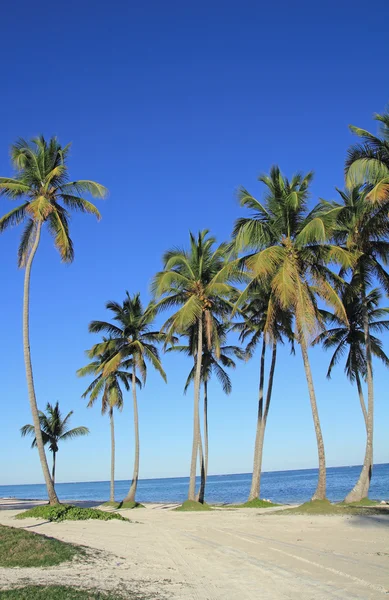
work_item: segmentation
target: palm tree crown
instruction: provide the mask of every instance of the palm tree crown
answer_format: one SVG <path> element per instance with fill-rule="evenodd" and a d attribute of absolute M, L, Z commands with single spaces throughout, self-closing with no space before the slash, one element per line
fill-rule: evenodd
<path fill-rule="evenodd" d="M 54 453 L 58 452 L 58 446 L 59 442 L 68 440 L 76 437 L 88 435 L 90 430 L 86 427 L 82 426 L 71 429 L 69 429 L 69 421 L 74 411 L 71 411 L 63 418 L 59 408 L 59 402 L 54 405 L 47 403 L 46 410 L 46 414 L 39 410 L 39 418 L 41 426 L 42 437 L 45 445 L 49 444 L 49 449 Z M 35 435 L 35 433 L 33 425 L 28 424 L 21 427 L 21 433 L 23 437 L 27 435 Z M 34 437 L 31 448 L 36 446 L 36 440 Z"/>
<path fill-rule="evenodd" d="M 345 166 L 347 186 L 351 188 L 355 186 L 365 184 L 369 192 L 369 199 L 375 202 L 389 201 L 389 109 L 382 114 L 375 114 L 374 118 L 379 124 L 379 137 L 362 128 L 350 126 L 351 131 L 356 135 L 361 138 L 362 143 L 353 145 L 349 150 Z"/>
<path fill-rule="evenodd" d="M 92 321 L 89 326 L 89 332 L 94 333 L 106 332 L 111 338 L 95 345 L 90 352 L 90 356 L 93 357 L 103 353 L 105 358 L 105 362 L 102 372 L 104 376 L 117 370 L 121 363 L 127 369 L 130 363 L 139 371 L 144 384 L 147 376 L 147 362 L 150 362 L 166 382 L 166 375 L 162 367 L 158 349 L 156 344 L 165 341 L 165 335 L 159 331 L 151 330 L 155 317 L 155 308 L 152 302 L 144 310 L 139 293 L 130 296 L 127 291 L 123 304 L 112 301 L 106 302 L 106 308 L 113 313 L 113 323 L 102 321 Z"/>
<path fill-rule="evenodd" d="M 38 224 L 46 223 L 63 261 L 72 262 L 74 255 L 73 246 L 69 231 L 69 209 L 93 214 L 99 219 L 101 214 L 92 203 L 82 197 L 81 194 L 88 193 L 95 197 L 104 198 L 107 192 L 106 188 L 100 184 L 89 180 L 69 181 L 69 177 L 66 162 L 69 153 L 70 145 L 62 147 L 54 136 L 48 143 L 42 135 L 29 142 L 21 139 L 11 147 L 11 157 L 16 173 L 14 178 L 0 177 L 0 193 L 12 200 L 24 198 L 24 203 L 13 209 L 0 219 L 0 233 L 8 227 L 24 222 L 26 223 L 19 247 L 18 258 L 19 266 L 24 266 L 30 248 L 35 237 Z"/>
<path fill-rule="evenodd" d="M 252 253 L 244 257 L 243 262 L 251 277 L 251 281 L 239 298 L 240 303 L 246 302 L 252 287 L 259 283 L 270 287 L 271 296 L 267 311 L 267 321 L 264 328 L 265 333 L 270 333 L 273 320 L 273 311 L 277 309 L 277 305 L 284 311 L 293 310 L 298 338 L 312 334 L 320 320 L 316 297 L 319 297 L 334 307 L 340 318 L 346 318 L 342 304 L 331 282 L 335 277 L 326 265 L 332 261 L 339 261 L 346 265 L 351 265 L 351 258 L 348 253 L 338 247 L 327 243 L 329 236 L 330 215 L 321 213 L 316 207 L 308 213 L 307 206 L 309 194 L 309 185 L 313 176 L 311 172 L 306 175 L 295 174 L 290 181 L 283 175 L 278 166 L 273 166 L 269 175 L 261 175 L 258 179 L 266 185 L 265 204 L 260 203 L 244 189 L 240 189 L 240 205 L 252 210 L 252 216 L 237 220 L 233 233 L 236 251 L 252 249 Z"/>
<path fill-rule="evenodd" d="M 346 374 L 350 381 L 354 381 L 357 375 L 361 375 L 365 380 L 367 374 L 366 353 L 363 318 L 365 305 L 367 310 L 370 332 L 383 332 L 389 329 L 389 320 L 384 318 L 389 316 L 389 308 L 380 308 L 379 304 L 382 296 L 378 288 L 372 289 L 367 295 L 364 302 L 360 296 L 353 293 L 353 284 L 344 286 L 342 300 L 346 311 L 348 322 L 346 326 L 334 313 L 322 311 L 323 316 L 329 327 L 314 340 L 314 344 L 322 343 L 324 350 L 335 349 L 330 362 L 326 376 L 330 378 L 333 368 L 348 351 L 344 369 Z M 382 341 L 370 333 L 371 349 L 373 355 L 382 361 L 385 365 L 389 367 L 389 359 L 383 349 Z"/>
<path fill-rule="evenodd" d="M 213 324 L 212 315 L 226 315 L 232 310 L 230 301 L 235 291 L 229 283 L 231 276 L 228 244 L 222 244 L 214 248 L 215 238 L 208 236 L 208 230 L 203 230 L 195 237 L 191 232 L 190 237 L 190 251 L 174 248 L 166 252 L 163 258 L 164 270 L 156 274 L 152 286 L 155 296 L 160 299 L 157 305 L 158 310 L 179 307 L 172 317 L 166 322 L 165 327 L 170 337 L 173 332 L 181 334 L 185 333 L 200 317 L 204 318 L 206 338 L 210 346 L 211 342 Z"/>

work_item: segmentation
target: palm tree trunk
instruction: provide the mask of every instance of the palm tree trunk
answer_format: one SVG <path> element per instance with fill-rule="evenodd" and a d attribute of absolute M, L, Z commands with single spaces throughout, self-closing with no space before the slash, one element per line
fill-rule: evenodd
<path fill-rule="evenodd" d="M 204 461 L 205 481 L 204 485 L 205 487 L 208 471 L 208 463 L 209 449 L 208 426 L 208 386 L 207 381 L 204 381 L 204 416 L 203 414 L 204 422 Z"/>
<path fill-rule="evenodd" d="M 39 221 L 36 228 L 36 234 L 35 239 L 26 263 L 24 283 L 23 314 L 23 340 L 24 358 L 30 407 L 33 421 L 35 437 L 42 469 L 48 493 L 49 501 L 51 505 L 58 504 L 59 502 L 49 470 L 40 427 L 39 417 L 34 384 L 31 358 L 29 334 L 29 304 L 30 288 L 31 268 L 40 240 L 42 222 Z"/>
<path fill-rule="evenodd" d="M 345 502 L 349 503 L 353 502 L 357 502 L 368 496 L 372 473 L 373 461 L 373 438 L 374 416 L 374 394 L 373 379 L 372 360 L 368 313 L 365 306 L 363 317 L 366 354 L 367 372 L 368 400 L 367 423 L 367 434 L 365 455 L 362 469 L 358 480 L 351 492 L 345 497 Z M 365 305 L 365 291 L 363 291 L 363 301 Z"/>
<path fill-rule="evenodd" d="M 201 431 L 200 429 L 199 450 L 200 466 L 201 474 L 200 491 L 199 489 L 198 500 L 199 502 L 204 503 L 205 497 L 205 491 L 208 469 L 208 417 L 207 413 L 208 407 L 208 402 L 207 381 L 204 381 L 203 385 L 204 393 L 204 412 L 203 417 L 204 421 L 203 425 L 204 429 L 204 454 L 203 449 L 201 437 Z"/>
<path fill-rule="evenodd" d="M 52 474 L 52 478 L 53 486 L 55 486 L 55 480 L 56 462 L 56 452 L 53 452 L 53 457 Z"/>
<path fill-rule="evenodd" d="M 366 433 L 368 430 L 368 417 L 363 391 L 359 375 L 360 374 L 356 373 L 356 380 L 359 397 L 361 408 L 363 415 L 365 423 L 366 429 Z"/>
<path fill-rule="evenodd" d="M 110 421 L 111 445 L 111 463 L 110 486 L 110 502 L 115 503 L 115 441 L 114 422 L 113 407 L 111 406 L 109 411 Z"/>
<path fill-rule="evenodd" d="M 200 484 L 198 493 L 196 497 L 196 500 L 201 503 L 204 503 L 205 493 L 205 468 L 203 448 L 202 441 L 200 425 L 199 426 L 199 443 L 198 448 L 200 468 Z"/>
<path fill-rule="evenodd" d="M 136 375 L 135 366 L 134 364 L 132 375 L 132 387 L 133 399 L 134 421 L 135 448 L 134 467 L 133 476 L 131 486 L 129 492 L 123 502 L 135 502 L 135 498 L 136 494 L 138 478 L 139 474 L 139 428 L 138 409 L 137 405 L 136 382 Z"/>
<path fill-rule="evenodd" d="M 300 343 L 307 382 L 314 425 L 316 436 L 318 453 L 319 467 L 319 475 L 317 487 L 312 499 L 313 500 L 322 500 L 326 498 L 326 476 L 325 453 L 323 440 L 319 417 L 317 406 L 315 393 L 310 365 L 304 332 L 300 333 Z"/>
<path fill-rule="evenodd" d="M 194 409 L 193 432 L 192 454 L 191 459 L 189 488 L 188 493 L 188 500 L 195 501 L 196 472 L 197 456 L 200 436 L 199 417 L 200 384 L 201 378 L 202 357 L 203 345 L 203 319 L 201 314 L 198 320 L 198 341 L 196 361 L 196 368 L 194 382 Z"/>
<path fill-rule="evenodd" d="M 263 339 L 260 362 L 259 393 L 258 406 L 257 423 L 254 453 L 253 469 L 251 486 L 248 500 L 250 501 L 259 497 L 260 471 L 261 437 L 263 437 L 262 431 L 263 411 L 264 381 L 265 360 L 266 346 L 265 338 Z"/>

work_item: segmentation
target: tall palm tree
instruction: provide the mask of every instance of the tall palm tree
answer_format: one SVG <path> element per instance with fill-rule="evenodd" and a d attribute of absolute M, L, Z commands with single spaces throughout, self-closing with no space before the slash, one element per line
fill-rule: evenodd
<path fill-rule="evenodd" d="M 333 367 L 347 354 L 344 369 L 349 380 L 357 385 L 359 399 L 367 434 L 369 426 L 368 415 L 365 402 L 361 380 L 367 378 L 367 366 L 364 327 L 364 317 L 366 308 L 370 335 L 371 353 L 389 367 L 389 359 L 384 351 L 381 340 L 372 334 L 372 332 L 382 332 L 389 329 L 389 320 L 384 318 L 389 315 L 389 308 L 380 308 L 379 303 L 382 296 L 378 288 L 373 289 L 367 294 L 364 303 L 359 295 L 354 295 L 352 286 L 345 286 L 342 295 L 342 299 L 348 318 L 348 326 L 341 322 L 335 314 L 323 310 L 323 316 L 330 327 L 323 332 L 314 340 L 314 344 L 322 343 L 324 349 L 334 349 L 327 373 L 327 378 L 331 377 Z M 347 496 L 346 501 L 350 501 Z"/>
<path fill-rule="evenodd" d="M 92 407 L 97 399 L 101 397 L 101 414 L 104 415 L 108 410 L 110 422 L 111 446 L 111 463 L 110 486 L 110 502 L 115 503 L 115 441 L 114 418 L 114 407 L 121 411 L 123 407 L 123 401 L 122 384 L 128 392 L 131 386 L 131 374 L 123 364 L 118 368 L 108 374 L 104 375 L 104 368 L 111 355 L 107 351 L 99 354 L 87 365 L 76 372 L 78 376 L 94 375 L 95 377 L 86 390 L 82 395 L 83 399 L 89 396 L 88 408 Z M 141 385 L 141 383 L 138 379 L 136 384 Z M 104 342 L 109 341 L 105 338 L 102 338 Z"/>
<path fill-rule="evenodd" d="M 58 444 L 63 441 L 90 434 L 88 427 L 80 426 L 69 430 L 69 421 L 74 412 L 71 411 L 63 418 L 59 408 L 58 401 L 54 406 L 47 402 L 46 413 L 39 411 L 40 430 L 44 445 L 48 445 L 53 457 L 52 470 L 51 478 L 54 487 L 55 484 L 56 462 L 56 456 L 59 448 Z M 31 447 L 37 447 L 37 442 L 34 425 L 26 424 L 21 429 L 21 436 L 32 435 L 34 438 Z"/>
<path fill-rule="evenodd" d="M 213 322 L 211 341 L 211 347 L 205 341 L 205 331 L 203 334 L 203 346 L 201 374 L 201 381 L 203 388 L 203 421 L 204 453 L 202 447 L 201 434 L 199 443 L 201 474 L 201 481 L 199 495 L 198 495 L 200 502 L 204 502 L 205 489 L 208 472 L 209 453 L 208 414 L 208 384 L 214 374 L 221 385 L 224 393 L 228 396 L 232 390 L 231 380 L 226 368 L 236 369 L 236 364 L 232 356 L 241 360 L 245 358 L 243 350 L 238 346 L 230 345 L 226 345 L 227 337 L 229 326 L 213 317 Z M 197 330 L 196 325 L 192 325 L 189 329 L 186 335 L 188 342 L 186 345 L 173 345 L 166 351 L 175 351 L 182 352 L 194 359 L 194 364 L 189 373 L 184 388 L 185 395 L 190 385 L 195 380 L 196 368 Z"/>
<path fill-rule="evenodd" d="M 274 311 L 278 306 L 281 310 L 293 312 L 295 323 L 295 335 L 301 349 L 308 389 L 318 449 L 319 471 L 318 485 L 312 499 L 325 499 L 326 492 L 325 452 L 308 352 L 308 345 L 311 338 L 322 324 L 317 304 L 318 297 L 333 307 L 339 317 L 347 320 L 342 303 L 331 282 L 335 277 L 327 266 L 330 262 L 339 261 L 346 265 L 351 264 L 351 258 L 346 251 L 327 243 L 329 217 L 320 215 L 317 208 L 308 213 L 307 206 L 312 172 L 305 175 L 295 174 L 290 181 L 282 174 L 278 166 L 273 166 L 269 175 L 262 175 L 258 179 L 266 185 L 265 203 L 261 203 L 244 189 L 240 189 L 240 205 L 252 210 L 252 216 L 237 220 L 233 233 L 236 251 L 249 250 L 250 254 L 244 256 L 243 263 L 252 276 L 252 281 L 241 295 L 239 302 L 243 303 L 249 297 L 251 286 L 259 284 L 269 286 L 272 296 L 272 310 L 268 311 L 264 334 L 270 331 Z"/>
<path fill-rule="evenodd" d="M 123 502 L 134 503 L 135 499 L 139 474 L 139 455 L 140 451 L 138 407 L 136 387 L 139 373 L 141 381 L 145 384 L 147 375 L 147 363 L 150 363 L 166 382 L 166 374 L 162 367 L 157 344 L 164 341 L 166 336 L 162 333 L 152 329 L 155 318 L 155 308 L 152 302 L 144 309 L 138 292 L 131 297 L 127 291 L 123 304 L 112 301 L 107 302 L 106 308 L 113 313 L 113 323 L 102 321 L 92 321 L 89 326 L 89 332 L 94 333 L 107 332 L 111 339 L 97 344 L 90 351 L 91 358 L 102 353 L 108 353 L 102 372 L 105 377 L 115 372 L 121 365 L 127 368 L 131 365 L 131 382 L 133 401 L 135 441 L 135 452 L 133 476 L 129 491 Z"/>
<path fill-rule="evenodd" d="M 374 118 L 379 124 L 379 137 L 362 128 L 350 126 L 351 131 L 356 135 L 361 138 L 362 143 L 351 146 L 349 150 L 345 165 L 346 177 L 346 184 L 349 189 L 360 185 L 367 184 L 369 193 L 368 200 L 375 202 L 389 202 L 389 109 L 382 114 L 375 114 Z"/>
<path fill-rule="evenodd" d="M 373 203 L 368 201 L 369 187 L 357 186 L 351 189 L 343 191 L 337 190 L 340 196 L 340 202 L 328 202 L 322 201 L 322 210 L 333 217 L 333 238 L 335 243 L 354 254 L 356 258 L 352 267 L 352 292 L 355 296 L 359 296 L 363 311 L 363 323 L 365 342 L 366 364 L 366 376 L 368 392 L 368 408 L 367 413 L 368 427 L 365 458 L 360 476 L 354 488 L 347 497 L 348 501 L 358 501 L 367 496 L 372 475 L 373 455 L 374 399 L 374 387 L 372 361 L 372 349 L 370 333 L 367 299 L 369 286 L 374 278 L 380 282 L 385 292 L 389 294 L 389 276 L 383 266 L 389 264 L 389 221 L 387 217 L 387 205 L 380 203 Z"/>
<path fill-rule="evenodd" d="M 249 298 L 241 310 L 243 320 L 234 325 L 233 329 L 240 332 L 239 340 L 243 343 L 248 339 L 246 350 L 246 356 L 251 359 L 256 348 L 261 341 L 258 407 L 252 478 L 248 502 L 260 498 L 260 489 L 264 440 L 267 421 L 271 401 L 277 354 L 277 346 L 284 343 L 284 337 L 290 342 L 292 351 L 294 354 L 293 313 L 289 310 L 282 310 L 279 305 L 273 303 L 271 290 L 255 282 L 251 287 Z M 272 349 L 266 397 L 266 401 L 264 403 L 264 388 L 266 347 L 270 342 Z M 271 316 L 271 322 L 268 321 L 269 312 Z"/>
<path fill-rule="evenodd" d="M 11 157 L 15 171 L 14 178 L 0 177 L 0 194 L 14 200 L 23 200 L 23 202 L 0 219 L 0 233 L 9 227 L 24 222 L 25 226 L 18 251 L 18 267 L 25 267 L 23 307 L 23 339 L 24 357 L 30 406 L 38 451 L 49 498 L 50 505 L 59 502 L 50 475 L 41 432 L 34 384 L 30 348 L 29 319 L 30 282 L 32 264 L 40 242 L 42 226 L 46 224 L 63 261 L 69 263 L 73 260 L 74 252 L 69 230 L 69 209 L 93 214 L 99 219 L 100 215 L 96 207 L 80 195 L 88 193 L 95 197 L 103 198 L 107 192 L 106 188 L 96 182 L 87 180 L 69 181 L 67 162 L 70 145 L 62 147 L 54 136 L 48 143 L 42 135 L 30 142 L 20 139 L 11 148 Z"/>
<path fill-rule="evenodd" d="M 166 252 L 163 258 L 164 269 L 156 274 L 152 286 L 153 292 L 158 301 L 157 310 L 179 307 L 177 311 L 168 319 L 164 326 L 168 339 L 175 333 L 183 335 L 193 324 L 197 330 L 196 364 L 194 380 L 194 406 L 193 435 L 188 500 L 195 501 L 196 470 L 198 450 L 200 441 L 200 427 L 199 408 L 204 336 L 205 331 L 205 341 L 210 348 L 212 343 L 213 317 L 228 314 L 231 308 L 230 300 L 234 291 L 230 284 L 231 272 L 229 261 L 229 248 L 226 243 L 215 247 L 215 238 L 208 236 L 208 230 L 202 230 L 196 237 L 190 233 L 190 251 L 174 248 Z"/>

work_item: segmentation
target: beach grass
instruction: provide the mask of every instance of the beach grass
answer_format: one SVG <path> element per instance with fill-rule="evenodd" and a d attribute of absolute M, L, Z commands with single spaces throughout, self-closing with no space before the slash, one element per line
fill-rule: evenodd
<path fill-rule="evenodd" d="M 0 567 L 47 567 L 70 561 L 76 556 L 85 556 L 85 551 L 82 547 L 60 541 L 46 536 L 16 528 L 0 525 Z"/>
<path fill-rule="evenodd" d="M 212 511 L 213 509 L 207 504 L 194 501 L 187 500 L 183 502 L 184 503 L 173 510 L 177 511 L 182 512 L 208 511 Z"/>
<path fill-rule="evenodd" d="M 120 505 L 120 502 L 116 502 L 106 501 L 108 502 L 104 502 L 101 506 L 105 507 L 109 507 L 117 509 Z"/>
<path fill-rule="evenodd" d="M 269 501 L 256 498 L 256 499 L 239 504 L 228 505 L 227 508 L 265 508 L 278 507 L 282 505 L 280 505 Z"/>
<path fill-rule="evenodd" d="M 144 597 L 134 593 L 119 594 L 107 592 L 103 592 L 96 590 L 84 590 L 66 586 L 27 586 L 25 587 L 0 591 L 1 600 L 91 600 L 122 600 L 125 598 L 129 600 L 143 600 Z"/>
<path fill-rule="evenodd" d="M 359 516 L 378 515 L 389 514 L 389 506 L 379 506 L 378 502 L 366 498 L 354 503 L 347 504 L 345 503 L 332 503 L 328 500 L 316 500 L 307 502 L 299 506 L 281 511 L 276 511 L 276 514 L 291 515 L 289 514 L 306 515 L 350 515 Z"/>
<path fill-rule="evenodd" d="M 92 519 L 106 521 L 115 519 L 130 522 L 130 521 L 118 513 L 99 510 L 99 509 L 77 507 L 72 505 L 61 504 L 52 506 L 48 505 L 37 506 L 18 514 L 15 518 L 18 519 L 34 518 L 57 522 L 70 520 L 75 521 Z"/>

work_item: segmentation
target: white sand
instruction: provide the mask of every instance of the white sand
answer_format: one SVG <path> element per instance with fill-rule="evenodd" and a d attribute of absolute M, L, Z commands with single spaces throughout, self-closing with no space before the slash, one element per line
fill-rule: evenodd
<path fill-rule="evenodd" d="M 121 512 L 140 524 L 128 524 L 118 521 L 101 522 L 95 521 L 82 522 L 42 523 L 32 519 L 20 521 L 13 520 L 16 510 L 0 510 L 1 524 L 16 526 L 102 551 L 88 560 L 46 569 L 0 569 L 0 585 L 6 587 L 21 583 L 63 584 L 112 589 L 122 586 L 145 593 L 156 599 L 172 598 L 186 600 L 299 600 L 358 599 L 362 600 L 388 598 L 389 588 L 389 519 L 386 515 L 363 517 L 272 515 L 253 509 L 223 510 L 199 513 L 180 513 L 171 511 L 171 506 L 149 505 L 144 509 Z M 13 505 L 11 500 L 1 504 L 8 509 Z"/>

